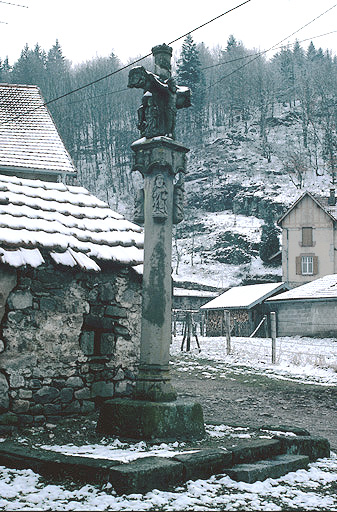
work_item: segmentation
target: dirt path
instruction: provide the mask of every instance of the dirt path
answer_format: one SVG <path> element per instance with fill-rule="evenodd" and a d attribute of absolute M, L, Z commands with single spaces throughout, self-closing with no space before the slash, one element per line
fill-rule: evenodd
<path fill-rule="evenodd" d="M 173 383 L 180 397 L 197 400 L 202 404 L 206 423 L 214 421 L 231 425 L 236 424 L 251 426 L 272 425 L 284 425 L 295 426 L 307 429 L 311 434 L 326 437 L 330 441 L 332 449 L 337 450 L 337 388 L 303 384 L 281 380 L 271 379 L 263 376 L 245 375 L 238 376 L 234 374 L 226 378 L 213 376 L 212 379 L 203 377 L 197 373 L 181 372 L 175 367 L 172 371 Z"/>

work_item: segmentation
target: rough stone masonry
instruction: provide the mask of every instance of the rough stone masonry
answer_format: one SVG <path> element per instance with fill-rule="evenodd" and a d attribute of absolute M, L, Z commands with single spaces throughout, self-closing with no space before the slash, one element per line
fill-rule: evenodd
<path fill-rule="evenodd" d="M 109 264 L 99 273 L 91 273 L 70 269 L 62 271 L 49 264 L 37 269 L 24 269 L 14 270 L 3 266 L 0 273 L 1 294 L 0 315 L 0 432 L 14 424 L 38 425 L 55 420 L 63 415 L 82 414 L 90 412 L 105 399 L 130 394 L 134 383 L 135 375 L 135 363 L 139 356 L 141 285 L 139 276 L 130 268 Z"/>

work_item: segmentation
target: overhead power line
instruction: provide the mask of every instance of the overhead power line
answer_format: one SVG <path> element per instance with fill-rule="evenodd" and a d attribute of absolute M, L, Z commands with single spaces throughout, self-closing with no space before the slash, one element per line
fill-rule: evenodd
<path fill-rule="evenodd" d="M 208 66 L 202 68 L 203 71 L 210 69 L 231 63 L 249 58 L 251 57 L 260 56 L 271 50 L 265 50 L 267 51 L 263 51 L 248 55 L 246 55 L 229 60 L 224 61 Z M 287 47 L 292 46 L 297 43 L 302 43 L 307 41 L 311 41 L 314 39 L 335 33 L 337 32 L 337 30 L 335 30 L 330 32 L 311 37 L 301 40 L 297 40 L 291 43 L 287 43 L 286 45 L 277 46 L 272 48 L 273 50 L 286 48 Z"/>
<path fill-rule="evenodd" d="M 29 7 L 25 5 L 17 4 L 1 0 L 0 1 L 0 3 L 9 5 L 18 7 L 27 8 Z"/>
<path fill-rule="evenodd" d="M 331 7 L 301 27 L 291 34 L 287 36 L 277 43 L 268 49 L 262 52 L 250 60 L 226 75 L 222 77 L 208 86 L 207 89 L 209 89 L 215 85 L 219 83 L 245 67 L 259 58 L 259 56 L 264 54 L 276 48 L 277 47 L 286 40 L 293 36 L 303 29 L 311 24 L 331 10 L 337 6 L 337 4 L 336 4 Z"/>
<path fill-rule="evenodd" d="M 6 123 L 13 121 L 31 113 L 41 108 L 73 94 L 113 76 L 118 73 L 130 67 L 151 56 L 152 52 L 146 55 L 141 57 L 130 63 L 116 70 L 89 83 L 85 84 L 58 97 L 52 99 L 35 108 L 30 110 L 25 113 L 12 118 L 0 124 L 0 126 Z M 240 4 L 235 7 L 230 9 L 216 17 L 182 35 L 169 43 L 169 45 L 183 38 L 188 34 L 192 33 L 199 29 L 233 11 L 246 4 L 252 0 L 247 0 Z"/>

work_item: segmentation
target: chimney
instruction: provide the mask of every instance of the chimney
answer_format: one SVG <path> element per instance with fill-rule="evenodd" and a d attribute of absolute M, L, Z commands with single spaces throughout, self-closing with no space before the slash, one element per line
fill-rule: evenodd
<path fill-rule="evenodd" d="M 335 188 L 330 188 L 330 195 L 328 199 L 328 205 L 331 206 L 335 206 L 336 204 Z"/>

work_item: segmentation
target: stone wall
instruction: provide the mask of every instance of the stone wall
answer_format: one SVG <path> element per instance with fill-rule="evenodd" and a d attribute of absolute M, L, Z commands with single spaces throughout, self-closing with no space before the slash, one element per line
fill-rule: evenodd
<path fill-rule="evenodd" d="M 331 300 L 317 300 L 307 301 L 275 302 L 265 303 L 268 312 L 272 311 L 276 312 L 277 332 L 277 336 L 304 336 L 327 337 L 337 338 L 337 332 L 336 299 Z"/>
<path fill-rule="evenodd" d="M 43 424 L 46 420 L 53 421 L 62 415 L 85 414 L 94 410 L 96 405 L 106 398 L 131 394 L 139 352 L 141 297 L 141 280 L 132 269 L 118 266 L 105 268 L 99 273 L 76 272 L 73 268 L 62 270 L 47 265 L 42 268 L 17 270 L 17 284 L 8 295 L 5 313 L 0 324 L 0 423 L 17 421 L 24 424 Z"/>

